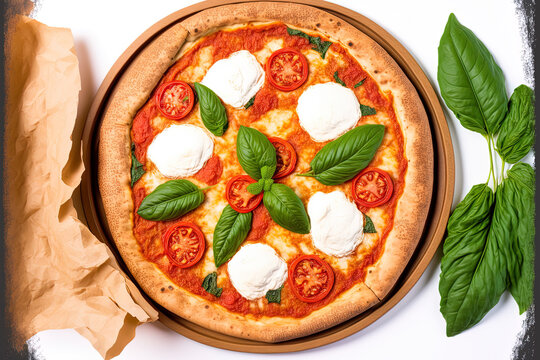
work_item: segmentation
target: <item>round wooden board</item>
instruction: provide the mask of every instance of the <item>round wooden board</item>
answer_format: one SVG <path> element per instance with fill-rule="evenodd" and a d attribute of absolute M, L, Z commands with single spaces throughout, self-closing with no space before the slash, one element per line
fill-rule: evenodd
<path fill-rule="evenodd" d="M 299 351 L 313 348 L 335 342 L 359 331 L 374 322 L 399 302 L 415 284 L 427 267 L 438 248 L 444 234 L 453 197 L 455 168 L 452 142 L 444 114 L 437 95 L 423 71 L 409 52 L 394 38 L 382 28 L 367 18 L 351 10 L 338 5 L 318 0 L 265 0 L 283 3 L 285 8 L 288 1 L 313 6 L 330 13 L 353 25 L 379 43 L 398 63 L 416 88 L 426 108 L 434 141 L 435 165 L 434 191 L 429 213 L 422 238 L 414 254 L 395 287 L 381 303 L 359 315 L 330 329 L 305 337 L 275 344 L 264 343 L 229 336 L 212 331 L 185 320 L 167 311 L 147 297 L 148 301 L 158 309 L 161 322 L 175 331 L 191 339 L 207 345 L 229 350 L 259 353 L 277 353 Z M 118 253 L 110 236 L 105 219 L 97 183 L 97 150 L 100 119 L 110 93 L 126 67 L 149 42 L 170 26 L 202 10 L 227 4 L 255 1 L 208 0 L 182 9 L 162 19 L 139 36 L 117 60 L 103 81 L 90 108 L 83 134 L 83 158 L 86 170 L 83 175 L 81 186 L 82 205 L 89 228 L 97 237 L 109 245 L 123 269 L 134 281 Z"/>

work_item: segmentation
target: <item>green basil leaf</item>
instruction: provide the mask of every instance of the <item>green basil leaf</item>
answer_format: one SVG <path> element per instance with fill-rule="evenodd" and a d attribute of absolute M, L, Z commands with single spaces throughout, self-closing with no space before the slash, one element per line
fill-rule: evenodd
<path fill-rule="evenodd" d="M 252 213 L 240 213 L 236 211 L 229 205 L 224 208 L 215 228 L 213 238 L 213 245 L 214 261 L 217 268 L 230 259 L 234 255 L 241 244 L 247 236 L 251 228 L 252 218 Z"/>
<path fill-rule="evenodd" d="M 372 220 L 367 214 L 364 214 L 365 223 L 364 224 L 364 228 L 363 232 L 366 233 L 377 233 L 376 229 Z"/>
<path fill-rule="evenodd" d="M 520 315 L 531 306 L 533 299 L 534 267 L 534 240 L 535 230 L 534 221 L 535 205 L 534 201 L 535 173 L 529 164 L 517 163 L 507 173 L 508 177 L 498 186 L 496 194 L 496 202 L 490 234 L 496 241 L 505 259 L 507 274 L 508 287 L 519 307 Z"/>
<path fill-rule="evenodd" d="M 276 152 L 274 147 L 265 135 L 255 129 L 243 126 L 240 126 L 237 136 L 237 146 L 236 151 L 239 162 L 245 172 L 252 178 L 256 180 L 260 179 L 262 177 L 261 170 L 263 166 L 267 166 L 272 175 L 275 172 L 277 160 L 276 159 Z"/>
<path fill-rule="evenodd" d="M 244 109 L 247 109 L 253 105 L 255 100 L 255 94 L 246 104 L 244 107 Z"/>
<path fill-rule="evenodd" d="M 131 150 L 131 157 L 132 161 L 131 168 L 131 187 L 133 187 L 136 182 L 144 175 L 145 171 L 143 166 L 138 160 L 135 155 L 135 145 L 133 142 Z"/>
<path fill-rule="evenodd" d="M 286 229 L 296 233 L 305 234 L 309 233 L 310 229 L 310 222 L 304 206 L 302 202 L 295 192 L 286 185 L 278 183 L 271 184 L 270 190 L 263 193 L 263 202 L 271 217 L 276 223 Z"/>
<path fill-rule="evenodd" d="M 268 301 L 268 303 L 276 303 L 280 304 L 281 300 L 281 291 L 283 288 L 283 284 L 280 288 L 272 290 L 269 290 L 265 296 Z"/>
<path fill-rule="evenodd" d="M 522 159 L 530 150 L 535 138 L 535 110 L 534 105 L 535 99 L 533 90 L 525 85 L 520 85 L 514 91 L 509 102 L 509 110 L 501 127 L 497 140 L 497 150 L 502 159 L 509 163 L 515 163 Z"/>
<path fill-rule="evenodd" d="M 195 82 L 194 87 L 197 93 L 199 102 L 201 119 L 206 128 L 212 133 L 217 136 L 222 136 L 228 127 L 228 121 L 225 107 L 224 106 L 218 96 L 209 88 L 202 84 Z"/>
<path fill-rule="evenodd" d="M 365 83 L 366 78 L 363 79 L 354 85 L 354 88 L 356 88 L 362 85 L 363 85 L 364 81 Z"/>
<path fill-rule="evenodd" d="M 338 71 L 335 71 L 335 72 L 333 76 L 336 82 L 341 85 L 345 87 L 346 87 L 346 84 L 339 78 Z"/>
<path fill-rule="evenodd" d="M 217 297 L 220 297 L 222 293 L 223 289 L 218 287 L 217 286 L 217 272 L 212 272 L 204 278 L 202 285 L 203 289 L 209 293 Z"/>
<path fill-rule="evenodd" d="M 446 27 L 440 41 L 438 52 L 438 71 L 437 78 L 441 90 L 441 94 L 447 105 L 454 113 L 464 127 L 484 135 L 493 135 L 497 133 L 507 111 L 507 98 L 503 73 L 484 44 L 475 36 L 473 32 L 459 23 L 454 14 L 450 14 Z"/>
<path fill-rule="evenodd" d="M 144 198 L 137 212 L 144 219 L 155 221 L 160 221 L 173 219 L 179 217 L 196 208 L 204 201 L 204 193 L 198 187 L 188 180 L 180 179 L 178 180 L 170 180 L 160 185 L 152 192 Z"/>
<path fill-rule="evenodd" d="M 366 105 L 360 104 L 361 114 L 363 116 L 367 116 L 376 114 L 376 109 L 375 109 L 371 107 Z"/>
<path fill-rule="evenodd" d="M 247 187 L 247 189 L 251 194 L 256 195 L 260 194 L 263 191 L 264 187 L 264 183 L 265 179 L 262 178 L 258 180 L 258 182 L 250 184 Z"/>
<path fill-rule="evenodd" d="M 369 164 L 381 143 L 384 135 L 384 125 L 367 124 L 359 126 L 349 131 L 335 140 L 325 145 L 315 156 L 311 162 L 311 170 L 301 176 L 311 176 L 316 178 L 320 182 L 325 185 L 339 185 L 351 179 Z"/>
<path fill-rule="evenodd" d="M 319 37 L 314 37 L 307 34 L 301 31 L 296 29 L 292 29 L 287 27 L 287 31 L 289 35 L 294 36 L 298 36 L 302 37 L 306 39 L 313 45 L 312 49 L 320 53 L 322 59 L 324 59 L 327 51 L 332 44 L 332 41 L 324 41 Z"/>
<path fill-rule="evenodd" d="M 446 237 L 444 241 L 439 288 L 441 297 L 440 310 L 446 321 L 446 331 L 448 336 L 453 336 L 471 327 L 480 321 L 485 315 L 499 300 L 506 287 L 506 272 L 504 260 L 500 253 L 497 243 L 489 234 L 493 211 L 494 197 L 493 191 L 485 184 L 474 186 L 464 199 L 456 208 L 450 218 L 448 224 Z"/>

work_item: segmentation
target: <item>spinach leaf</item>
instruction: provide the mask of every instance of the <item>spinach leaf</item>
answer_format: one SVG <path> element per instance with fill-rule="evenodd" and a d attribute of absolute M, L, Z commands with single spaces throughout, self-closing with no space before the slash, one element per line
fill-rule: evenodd
<path fill-rule="evenodd" d="M 217 297 L 220 297 L 222 293 L 223 289 L 218 287 L 217 286 L 217 272 L 212 272 L 204 278 L 202 285 L 205 291 Z"/>
<path fill-rule="evenodd" d="M 240 213 L 236 211 L 228 204 L 224 209 L 218 221 L 214 230 L 213 245 L 214 261 L 217 268 L 230 259 L 234 255 L 241 244 L 247 236 L 251 228 L 252 218 L 252 213 Z"/>
<path fill-rule="evenodd" d="M 280 288 L 272 290 L 269 290 L 265 296 L 268 301 L 268 303 L 278 303 L 278 305 L 281 301 L 281 290 L 282 290 L 284 285 L 283 284 Z"/>
<path fill-rule="evenodd" d="M 335 71 L 335 72 L 333 76 L 336 82 L 341 85 L 345 87 L 346 87 L 346 84 L 339 78 L 338 71 Z"/>
<path fill-rule="evenodd" d="M 446 238 L 444 242 L 439 287 L 441 297 L 440 310 L 446 321 L 446 331 L 448 336 L 453 336 L 471 327 L 480 321 L 485 315 L 499 300 L 506 287 L 506 273 L 504 260 L 500 253 L 497 243 L 489 234 L 493 211 L 494 197 L 493 191 L 485 184 L 474 186 L 464 199 L 456 208 L 449 219 Z"/>
<path fill-rule="evenodd" d="M 217 136 L 222 136 L 228 127 L 228 121 L 225 107 L 224 106 L 218 96 L 209 88 L 202 84 L 195 82 L 194 85 L 199 101 L 201 119 L 206 128 L 212 133 Z"/>
<path fill-rule="evenodd" d="M 371 107 L 366 105 L 360 104 L 361 114 L 363 116 L 373 115 L 376 114 L 376 110 L 375 109 Z"/>
<path fill-rule="evenodd" d="M 302 37 L 306 39 L 313 45 L 312 49 L 320 53 L 323 60 L 327 51 L 332 44 L 332 42 L 328 41 L 324 41 L 319 37 L 314 37 L 307 34 L 301 31 L 296 29 L 292 29 L 287 27 L 287 31 L 289 35 L 294 36 L 298 36 Z"/>
<path fill-rule="evenodd" d="M 368 215 L 364 214 L 364 219 L 365 219 L 363 232 L 366 233 L 377 233 L 376 229 L 371 218 Z"/>
<path fill-rule="evenodd" d="M 364 81 L 365 83 L 366 78 L 365 78 L 361 80 L 353 86 L 355 87 L 353 88 L 356 88 L 362 85 L 363 85 Z"/>
<path fill-rule="evenodd" d="M 493 135 L 497 133 L 507 111 L 507 98 L 504 78 L 501 70 L 484 44 L 475 36 L 473 32 L 459 23 L 454 14 L 450 14 L 446 27 L 440 41 L 438 52 L 438 72 L 437 76 L 442 95 L 447 105 L 454 113 L 464 127 L 484 135 Z"/>
<path fill-rule="evenodd" d="M 529 164 L 518 163 L 509 170 L 506 178 L 497 189 L 496 196 L 496 202 L 490 235 L 496 240 L 499 248 L 504 256 L 506 264 L 508 288 L 518 305 L 520 314 L 527 310 L 533 302 L 534 265 L 534 217 L 535 207 L 534 200 L 535 178 L 534 171 Z"/>
<path fill-rule="evenodd" d="M 204 193 L 194 184 L 188 180 L 180 179 L 178 180 L 170 180 L 160 185 L 152 192 L 144 198 L 137 212 L 144 219 L 156 221 L 169 220 L 179 217 L 196 208 L 204 201 Z"/>
<path fill-rule="evenodd" d="M 262 177 L 261 170 L 263 166 L 267 166 L 272 175 L 275 171 L 277 161 L 275 148 L 264 134 L 255 129 L 242 126 L 241 125 L 237 135 L 237 144 L 236 151 L 239 162 L 245 172 L 252 178 L 256 180 L 260 179 Z"/>
<path fill-rule="evenodd" d="M 534 94 L 533 90 L 525 85 L 520 85 L 514 91 L 509 102 L 509 110 L 501 127 L 499 135 L 497 139 L 497 150 L 502 159 L 509 163 L 515 163 L 522 159 L 529 152 L 534 141 L 535 136 L 534 127 L 535 123 Z"/>
<path fill-rule="evenodd" d="M 131 168 L 131 187 L 133 187 L 136 182 L 144 175 L 145 171 L 143 166 L 138 160 L 135 155 L 135 145 L 136 144 L 132 143 L 131 152 L 131 157 L 132 161 Z"/>
<path fill-rule="evenodd" d="M 244 109 L 247 109 L 253 105 L 255 100 L 255 94 L 246 104 L 244 107 Z"/>
<path fill-rule="evenodd" d="M 286 185 L 278 183 L 271 184 L 270 190 L 263 193 L 263 202 L 271 217 L 276 223 L 286 229 L 296 233 L 305 234 L 309 233 L 310 229 L 310 223 L 304 206 L 302 202 L 295 192 Z"/>
<path fill-rule="evenodd" d="M 384 125 L 367 124 L 359 126 L 349 131 L 335 140 L 325 145 L 315 156 L 311 162 L 311 170 L 304 174 L 299 175 L 314 177 L 320 182 L 325 185 L 338 185 L 347 181 L 356 175 L 369 164 L 382 141 L 384 134 Z"/>

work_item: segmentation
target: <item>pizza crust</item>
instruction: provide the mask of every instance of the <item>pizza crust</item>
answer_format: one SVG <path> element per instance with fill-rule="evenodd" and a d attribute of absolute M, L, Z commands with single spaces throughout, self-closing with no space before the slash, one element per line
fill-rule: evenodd
<path fill-rule="evenodd" d="M 258 2 L 256 3 L 225 5 L 200 12 L 169 28 L 142 51 L 122 76 L 110 97 L 103 117 L 100 133 L 98 175 L 99 186 L 109 229 L 124 261 L 143 290 L 159 304 L 176 314 L 200 325 L 229 335 L 266 342 L 278 342 L 311 334 L 338 324 L 368 309 L 379 302 L 392 288 L 410 258 L 420 238 L 427 213 L 433 178 L 433 160 L 431 139 L 427 117 L 415 89 L 392 58 L 375 42 L 357 29 L 338 18 L 318 9 L 306 5 Z M 221 306 L 194 295 L 177 286 L 156 266 L 145 259 L 132 232 L 133 212 L 130 183 L 130 130 L 131 122 L 137 111 L 145 102 L 182 46 L 190 44 L 220 27 L 255 21 L 281 21 L 296 27 L 321 32 L 335 42 L 339 39 L 355 39 L 351 46 L 343 44 L 379 84 L 382 90 L 391 90 L 395 99 L 395 106 L 406 140 L 406 153 L 409 163 L 406 179 L 406 189 L 398 205 L 395 228 L 387 239 L 383 255 L 377 263 L 369 269 L 365 284 L 361 283 L 344 292 L 329 305 L 315 311 L 303 318 L 262 317 L 244 316 L 230 312 Z M 304 24 L 313 24 L 310 28 Z"/>

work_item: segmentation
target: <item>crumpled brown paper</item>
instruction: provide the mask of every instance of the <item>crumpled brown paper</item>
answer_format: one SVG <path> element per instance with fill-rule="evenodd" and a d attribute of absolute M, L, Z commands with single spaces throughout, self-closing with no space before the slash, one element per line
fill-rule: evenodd
<path fill-rule="evenodd" d="M 73 192 L 80 182 L 83 166 L 78 151 L 72 151 L 71 137 L 77 114 L 78 95 L 81 87 L 78 64 L 71 30 L 50 27 L 20 15 L 14 30 L 10 35 L 7 75 L 8 85 L 5 161 L 6 170 L 7 228 L 6 244 L 9 310 L 16 335 L 16 345 L 22 346 L 25 340 L 42 330 L 51 329 L 73 328 L 88 339 L 104 358 L 108 359 L 119 354 L 123 348 L 135 335 L 135 327 L 140 323 L 157 319 L 157 312 L 145 301 L 132 283 L 124 276 L 107 246 L 98 240 L 78 219 L 72 203 Z"/>

